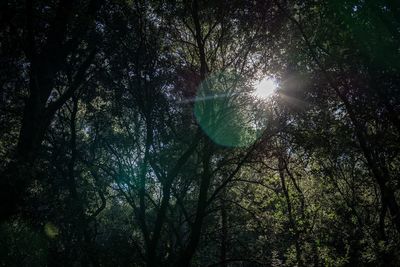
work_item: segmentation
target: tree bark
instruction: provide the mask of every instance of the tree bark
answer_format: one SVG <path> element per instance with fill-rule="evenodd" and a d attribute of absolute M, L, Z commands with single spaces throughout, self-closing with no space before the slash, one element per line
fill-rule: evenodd
<path fill-rule="evenodd" d="M 293 217 L 292 205 L 290 197 L 288 188 L 286 184 L 285 173 L 284 175 L 285 167 L 286 163 L 285 162 L 282 155 L 279 155 L 278 164 L 278 168 L 279 176 L 281 181 L 281 185 L 283 190 L 287 206 L 290 228 L 292 229 L 295 241 L 296 257 L 297 263 L 299 267 L 304 266 L 302 259 L 302 251 L 300 242 L 299 237 L 300 239 L 300 234 L 297 227 L 294 216 Z"/>
<path fill-rule="evenodd" d="M 196 214 L 195 220 L 191 228 L 188 244 L 180 256 L 177 262 L 177 266 L 190 266 L 191 260 L 196 251 L 200 239 L 202 228 L 204 218 L 206 214 L 208 192 L 211 180 L 212 173 L 210 168 L 211 158 L 211 147 L 212 145 L 208 139 L 206 139 L 203 149 L 203 155 L 202 160 L 203 170 L 201 178 L 200 189 L 197 203 Z"/>
<path fill-rule="evenodd" d="M 71 96 L 84 80 L 86 71 L 93 59 L 95 54 L 91 54 L 78 70 L 75 77 L 74 85 L 62 95 L 53 103 L 47 103 L 54 85 L 57 73 L 63 68 L 68 55 L 75 52 L 83 36 L 74 36 L 70 42 L 64 42 L 67 35 L 67 29 L 73 14 L 74 1 L 62 0 L 58 4 L 55 18 L 50 25 L 46 41 L 39 54 L 35 43 L 32 25 L 25 26 L 28 38 L 25 53 L 30 62 L 30 69 L 29 96 L 25 104 L 17 146 L 14 158 L 10 164 L 2 171 L 0 181 L 0 222 L 8 220 L 12 216 L 23 210 L 25 193 L 27 189 L 35 178 L 34 172 L 34 166 L 42 142 L 46 132 L 56 112 Z M 87 16 L 83 20 L 81 27 L 79 33 L 84 34 L 102 2 L 91 0 L 88 4 Z M 32 1 L 27 1 L 27 17 L 31 24 L 33 23 L 33 10 Z"/>

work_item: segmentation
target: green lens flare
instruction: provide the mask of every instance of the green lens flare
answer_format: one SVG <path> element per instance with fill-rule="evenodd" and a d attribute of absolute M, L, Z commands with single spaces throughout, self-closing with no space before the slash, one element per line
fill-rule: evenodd
<path fill-rule="evenodd" d="M 243 88 L 243 79 L 238 75 L 224 72 L 220 72 L 209 76 L 205 81 L 200 84 L 197 93 L 194 108 L 194 114 L 199 124 L 205 133 L 217 144 L 228 147 L 246 147 L 253 143 L 257 138 L 257 132 L 252 125 L 250 117 L 252 115 L 248 112 L 249 100 Z"/>

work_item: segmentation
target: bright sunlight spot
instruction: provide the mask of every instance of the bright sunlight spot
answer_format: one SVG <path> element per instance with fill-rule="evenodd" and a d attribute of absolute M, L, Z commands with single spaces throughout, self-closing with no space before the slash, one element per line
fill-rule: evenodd
<path fill-rule="evenodd" d="M 267 77 L 258 82 L 255 86 L 255 89 L 257 89 L 253 92 L 254 96 L 258 97 L 259 98 L 267 98 L 272 95 L 275 91 L 277 87 L 277 84 L 275 80 L 271 78 Z"/>

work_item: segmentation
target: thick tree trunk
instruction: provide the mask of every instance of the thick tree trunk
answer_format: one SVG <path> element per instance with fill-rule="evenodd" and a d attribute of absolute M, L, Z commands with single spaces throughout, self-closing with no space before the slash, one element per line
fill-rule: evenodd
<path fill-rule="evenodd" d="M 188 244 L 184 250 L 179 258 L 176 266 L 190 266 L 191 260 L 195 253 L 200 240 L 201 233 L 203 224 L 203 220 L 206 214 L 208 192 L 211 180 L 212 173 L 210 168 L 211 158 L 211 145 L 210 141 L 206 138 L 203 150 L 203 159 L 202 157 L 203 172 L 201 178 L 200 189 L 197 204 L 196 215 L 195 220 L 192 226 L 189 238 Z"/>
<path fill-rule="evenodd" d="M 32 0 L 27 2 L 27 16 L 30 23 L 26 28 L 28 38 L 25 53 L 30 62 L 30 77 L 29 94 L 24 110 L 16 152 L 14 159 L 1 174 L 0 181 L 0 222 L 8 219 L 19 211 L 18 207 L 23 206 L 23 199 L 28 188 L 34 179 L 33 169 L 44 136 L 57 110 L 71 97 L 73 93 L 85 79 L 85 73 L 94 57 L 94 53 L 90 54 L 77 71 L 72 85 L 57 101 L 47 105 L 57 73 L 62 69 L 68 55 L 75 52 L 80 42 L 96 12 L 100 7 L 103 1 L 89 1 L 86 16 L 81 20 L 82 24 L 78 32 L 76 32 L 72 39 L 66 42 L 68 25 L 73 14 L 74 0 L 61 0 L 58 4 L 55 17 L 50 24 L 46 41 L 41 50 L 36 48 L 34 30 L 31 26 L 34 9 Z"/>
<path fill-rule="evenodd" d="M 16 152 L 13 161 L 9 163 L 9 164 L 3 172 L 0 179 L 0 221 L 5 221 L 13 215 L 19 212 L 18 207 L 22 205 L 26 190 L 30 184 L 34 179 L 34 163 L 38 154 L 39 149 L 50 121 L 49 117 L 44 115 L 44 104 L 40 103 L 40 97 L 38 94 L 37 90 L 34 90 L 25 105 L 21 127 Z"/>

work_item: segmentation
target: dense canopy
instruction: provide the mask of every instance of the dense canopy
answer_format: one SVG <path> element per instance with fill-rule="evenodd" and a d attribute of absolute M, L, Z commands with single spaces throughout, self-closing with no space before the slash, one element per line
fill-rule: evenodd
<path fill-rule="evenodd" d="M 400 2 L 395 0 L 159 0 L 2 0 L 0 7 L 0 266 L 171 266 L 220 266 L 225 267 L 292 266 L 399 266 L 400 259 Z"/>

